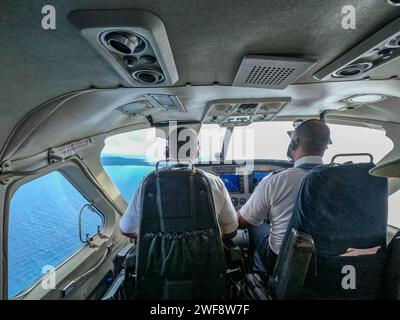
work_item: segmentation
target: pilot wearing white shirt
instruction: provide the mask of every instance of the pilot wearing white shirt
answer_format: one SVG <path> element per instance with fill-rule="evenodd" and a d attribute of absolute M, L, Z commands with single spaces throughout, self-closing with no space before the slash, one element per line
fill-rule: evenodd
<path fill-rule="evenodd" d="M 248 227 L 249 231 L 249 236 L 254 253 L 253 257 L 254 261 L 253 270 L 265 272 L 272 274 L 278 254 L 292 214 L 297 194 L 303 178 L 308 172 L 312 168 L 323 163 L 322 157 L 330 141 L 330 131 L 328 126 L 322 121 L 313 119 L 301 123 L 295 130 L 291 138 L 290 144 L 288 148 L 288 156 L 294 163 L 294 167 L 277 173 L 273 173 L 262 179 L 247 202 L 238 212 L 238 219 L 241 227 Z"/>
<path fill-rule="evenodd" d="M 223 182 L 219 177 L 207 172 L 203 172 L 208 178 L 210 183 L 213 196 L 215 211 L 221 233 L 224 238 L 231 238 L 235 236 L 238 228 L 238 222 L 236 212 L 231 200 L 228 192 Z M 177 161 L 192 160 L 196 158 L 198 154 L 198 141 L 196 132 L 188 128 L 180 127 L 171 132 L 168 138 L 168 143 L 166 149 L 167 158 L 172 161 Z M 141 214 L 140 210 L 141 206 L 141 198 L 142 180 L 126 210 L 120 221 L 120 229 L 123 234 L 134 239 L 138 238 L 138 229 L 140 224 Z"/>

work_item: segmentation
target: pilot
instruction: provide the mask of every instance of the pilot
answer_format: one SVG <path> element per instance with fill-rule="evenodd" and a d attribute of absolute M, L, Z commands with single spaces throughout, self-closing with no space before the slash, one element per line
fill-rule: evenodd
<path fill-rule="evenodd" d="M 300 123 L 292 134 L 287 153 L 288 157 L 294 165 L 293 167 L 276 173 L 272 173 L 263 179 L 256 188 L 248 201 L 238 212 L 238 220 L 241 228 L 248 228 L 249 232 L 250 245 L 253 250 L 253 272 L 266 272 L 272 276 L 279 251 L 292 214 L 297 194 L 303 177 L 315 166 L 323 164 L 322 157 L 330 141 L 330 129 L 323 121 L 312 119 Z"/>
<path fill-rule="evenodd" d="M 228 192 L 222 180 L 217 176 L 208 172 L 204 172 L 210 182 L 217 219 L 223 237 L 228 239 L 234 237 L 237 231 L 238 225 L 237 217 L 235 209 L 232 203 Z M 190 128 L 180 127 L 171 131 L 167 140 L 166 152 L 166 156 L 168 160 L 176 162 L 181 161 L 192 161 L 198 156 L 199 150 L 199 145 L 196 132 Z M 138 236 L 138 228 L 140 224 L 141 212 L 140 213 L 141 203 L 141 191 L 143 179 L 136 191 L 123 216 L 120 221 L 120 229 L 123 235 L 136 239 Z M 177 165 L 183 165 L 178 163 Z"/>

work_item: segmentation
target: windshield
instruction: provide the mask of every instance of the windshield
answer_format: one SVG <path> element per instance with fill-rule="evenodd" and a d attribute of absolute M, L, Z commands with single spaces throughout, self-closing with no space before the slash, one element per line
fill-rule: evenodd
<path fill-rule="evenodd" d="M 226 131 L 226 128 L 221 127 L 217 124 L 206 124 L 201 127 L 198 137 L 200 149 L 199 150 L 199 161 L 215 161 L 220 159 L 219 155 L 221 154 L 224 139 Z"/>
<path fill-rule="evenodd" d="M 232 133 L 226 153 L 226 160 L 264 159 L 281 160 L 287 160 L 287 147 L 290 141 L 289 132 L 293 130 L 293 124 L 290 120 L 283 122 L 258 122 L 245 127 L 235 127 Z M 323 158 L 325 163 L 329 163 L 334 155 L 344 153 L 372 153 L 375 163 L 382 159 L 393 147 L 392 141 L 385 136 L 385 132 L 381 130 L 351 126 L 332 124 L 328 124 L 331 131 L 331 136 L 332 144 L 328 146 Z M 226 128 L 222 128 L 215 124 L 211 125 L 206 124 L 201 127 L 200 134 L 200 147 L 201 160 L 217 160 L 216 154 L 221 151 Z M 352 161 L 356 162 L 365 161 L 365 158 L 347 157 L 337 161 Z"/>
<path fill-rule="evenodd" d="M 287 160 L 287 147 L 290 141 L 288 132 L 294 129 L 291 121 L 275 122 L 254 123 L 245 127 L 235 127 L 231 134 L 225 156 L 226 161 L 237 160 L 267 159 L 278 160 Z M 393 147 L 393 143 L 385 134 L 383 130 L 332 124 L 327 124 L 330 128 L 332 144 L 328 146 L 324 156 L 324 162 L 329 163 L 334 155 L 342 153 L 372 153 L 375 164 L 382 159 Z M 164 159 L 165 139 L 157 137 L 155 127 L 121 134 L 108 138 L 102 153 L 102 157 L 109 155 L 132 156 L 154 162 Z M 203 124 L 199 133 L 199 162 L 214 161 L 219 161 L 227 129 L 215 124 Z M 352 157 L 345 157 L 342 161 L 353 161 L 357 162 L 364 161 L 364 159 Z"/>
<path fill-rule="evenodd" d="M 233 131 L 232 137 L 229 146 L 227 150 L 226 159 L 230 160 L 259 159 L 287 160 L 286 151 L 287 153 L 287 147 L 290 141 L 290 138 L 287 132 L 293 130 L 292 122 L 270 122 L 266 123 L 258 122 L 245 127 L 236 127 Z"/>

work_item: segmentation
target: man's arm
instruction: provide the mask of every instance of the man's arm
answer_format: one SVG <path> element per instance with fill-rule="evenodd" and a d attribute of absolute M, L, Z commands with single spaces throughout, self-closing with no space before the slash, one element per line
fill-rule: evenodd
<path fill-rule="evenodd" d="M 138 229 L 140 222 L 140 200 L 142 184 L 141 186 L 141 182 L 135 193 L 119 223 L 121 233 L 126 236 L 130 238 L 137 239 L 138 237 Z"/>
<path fill-rule="evenodd" d="M 227 190 L 222 180 L 218 177 L 216 178 L 214 177 L 213 183 L 215 183 L 213 192 L 214 202 L 219 204 L 222 206 L 217 206 L 220 208 L 217 214 L 218 221 L 222 235 L 222 239 L 230 239 L 236 236 L 238 226 L 235 209 L 230 198 L 229 192 Z"/>
<path fill-rule="evenodd" d="M 240 210 L 237 211 L 237 216 L 239 227 L 239 228 L 243 229 L 248 228 L 251 224 L 246 221 L 241 215 Z"/>
<path fill-rule="evenodd" d="M 248 201 L 243 205 L 241 209 L 237 211 L 237 217 L 238 223 L 240 228 L 246 228 L 252 225 L 256 226 L 261 224 L 269 215 L 271 194 L 271 189 L 270 176 L 264 178 L 260 183 L 255 189 Z"/>

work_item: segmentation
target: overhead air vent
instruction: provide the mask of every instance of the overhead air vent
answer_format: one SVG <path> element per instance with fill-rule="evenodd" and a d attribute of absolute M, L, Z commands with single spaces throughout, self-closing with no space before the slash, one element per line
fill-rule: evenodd
<path fill-rule="evenodd" d="M 246 99 L 224 100 L 211 101 L 208 110 L 203 120 L 203 123 L 217 124 L 223 127 L 246 126 L 254 122 L 271 121 L 275 119 L 283 108 L 290 100 L 290 98 L 267 98 L 263 99 Z"/>
<path fill-rule="evenodd" d="M 387 0 L 388 3 L 393 6 L 400 6 L 400 0 Z"/>
<path fill-rule="evenodd" d="M 149 84 L 149 85 L 153 84 L 157 84 L 163 82 L 165 78 L 163 73 L 160 69 L 152 68 L 146 68 L 140 67 L 138 68 L 132 72 L 132 77 L 137 81 L 143 84 Z"/>
<path fill-rule="evenodd" d="M 314 74 L 314 78 L 321 80 L 344 79 L 351 79 L 364 78 L 368 77 L 369 73 L 378 67 L 386 64 L 396 58 L 400 57 L 400 17 L 361 43 L 345 54 L 316 73 Z"/>
<path fill-rule="evenodd" d="M 242 87 L 251 87 L 275 89 L 283 89 L 292 83 L 308 70 L 315 62 L 316 60 L 296 58 L 287 58 L 268 56 L 249 55 L 244 57 L 234 80 L 233 86 Z"/>
<path fill-rule="evenodd" d="M 101 34 L 101 40 L 104 45 L 110 50 L 116 53 L 124 55 L 132 55 L 140 53 L 146 48 L 146 41 L 138 35 L 128 32 L 119 31 L 119 32 L 108 32 Z"/>
<path fill-rule="evenodd" d="M 351 77 L 360 75 L 364 73 L 373 67 L 373 63 L 359 63 L 355 64 L 351 64 L 341 69 L 340 69 L 333 74 L 334 77 L 340 77 L 342 78 L 347 77 Z"/>
<path fill-rule="evenodd" d="M 69 17 L 72 22 L 81 32 L 84 36 L 130 85 L 137 87 L 143 87 L 173 85 L 178 79 L 178 76 L 165 28 L 161 20 L 150 13 L 136 10 L 84 10 L 72 12 Z"/>

